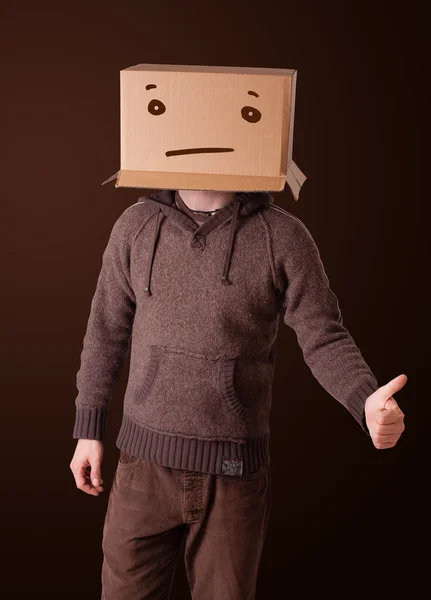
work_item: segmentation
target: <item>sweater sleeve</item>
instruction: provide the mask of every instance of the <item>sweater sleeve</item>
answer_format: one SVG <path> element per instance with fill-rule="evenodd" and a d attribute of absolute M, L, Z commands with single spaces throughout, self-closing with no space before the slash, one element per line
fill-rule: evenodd
<path fill-rule="evenodd" d="M 288 239 L 282 249 L 278 264 L 281 279 L 284 283 L 282 296 L 283 316 L 284 322 L 294 330 L 305 361 L 314 376 L 324 389 L 347 409 L 363 429 L 365 433 L 369 434 L 365 421 L 364 407 L 366 399 L 380 386 L 344 324 L 337 297 L 331 288 L 316 244 L 311 234 L 302 222 L 292 215 Z"/>
<path fill-rule="evenodd" d="M 92 302 L 80 359 L 80 367 L 76 376 L 76 385 L 78 392 L 75 402 L 76 410 L 73 431 L 73 439 L 83 438 L 103 440 L 108 406 L 128 351 L 132 330 L 136 305 L 134 292 L 131 285 L 130 276 L 130 235 L 126 210 L 115 222 L 102 257 L 102 264 Z"/>

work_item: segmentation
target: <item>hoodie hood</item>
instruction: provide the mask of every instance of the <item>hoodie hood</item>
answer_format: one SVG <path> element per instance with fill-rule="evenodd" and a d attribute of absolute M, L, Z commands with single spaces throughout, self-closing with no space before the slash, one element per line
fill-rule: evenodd
<path fill-rule="evenodd" d="M 139 198 L 137 202 L 144 202 L 155 207 L 157 215 L 155 231 L 147 269 L 145 273 L 144 289 L 147 294 L 151 295 L 151 272 L 157 245 L 157 241 L 160 229 L 165 218 L 171 219 L 174 224 L 185 231 L 192 232 L 191 247 L 204 249 L 207 235 L 217 227 L 229 219 L 231 220 L 228 242 L 226 248 L 224 266 L 221 275 L 221 283 L 230 284 L 228 274 L 236 230 L 236 225 L 238 218 L 246 218 L 264 205 L 273 203 L 274 199 L 269 192 L 240 192 L 227 204 L 221 208 L 213 215 L 202 223 L 198 224 L 188 215 L 177 208 L 175 201 L 175 190 L 163 190 L 163 191 Z"/>

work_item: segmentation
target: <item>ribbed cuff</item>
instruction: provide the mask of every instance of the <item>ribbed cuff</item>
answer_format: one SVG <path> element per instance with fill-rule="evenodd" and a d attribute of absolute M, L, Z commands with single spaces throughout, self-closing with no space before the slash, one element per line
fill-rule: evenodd
<path fill-rule="evenodd" d="M 94 439 L 102 441 L 105 433 L 105 425 L 107 413 L 106 409 L 85 409 L 76 409 L 74 428 L 73 429 L 73 438 L 76 439 L 82 438 L 87 439 Z"/>
<path fill-rule="evenodd" d="M 377 381 L 369 381 L 369 380 L 362 383 L 347 399 L 345 403 L 345 406 L 359 424 L 365 433 L 369 436 L 369 431 L 367 425 L 366 425 L 364 408 L 367 398 L 379 388 Z"/>

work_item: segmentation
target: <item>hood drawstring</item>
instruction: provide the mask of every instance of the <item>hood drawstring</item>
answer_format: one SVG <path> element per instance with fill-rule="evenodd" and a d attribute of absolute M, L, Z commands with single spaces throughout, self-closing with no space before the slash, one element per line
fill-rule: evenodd
<path fill-rule="evenodd" d="M 163 212 L 159 209 L 157 216 L 155 231 L 147 268 L 146 270 L 144 282 L 144 291 L 147 295 L 151 295 L 150 285 L 151 275 L 154 257 L 157 239 L 160 228 L 161 223 L 164 216 Z"/>
<path fill-rule="evenodd" d="M 229 233 L 229 237 L 227 249 L 225 257 L 225 262 L 224 264 L 223 273 L 221 277 L 222 283 L 226 285 L 231 283 L 227 278 L 232 252 L 236 225 L 238 214 L 241 204 L 241 197 L 238 197 L 235 204 L 232 216 L 231 224 Z"/>
<path fill-rule="evenodd" d="M 227 285 L 231 283 L 227 278 L 232 254 L 236 225 L 241 204 L 241 197 L 237 197 L 239 198 L 235 201 L 229 233 L 228 245 L 227 246 L 223 271 L 221 278 L 223 284 Z M 150 286 L 152 269 L 158 236 L 162 220 L 165 215 L 161 208 L 157 213 L 156 225 L 155 228 L 152 245 L 146 270 L 144 280 L 144 291 L 148 296 L 151 295 L 151 291 Z"/>

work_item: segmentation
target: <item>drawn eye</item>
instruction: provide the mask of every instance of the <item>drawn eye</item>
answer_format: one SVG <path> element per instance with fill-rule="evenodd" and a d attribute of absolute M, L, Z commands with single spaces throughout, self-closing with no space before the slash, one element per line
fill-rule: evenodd
<path fill-rule="evenodd" d="M 262 114 L 259 110 L 253 107 L 249 106 L 246 106 L 242 108 L 241 112 L 242 116 L 245 120 L 249 122 L 254 123 L 258 122 L 261 118 Z"/>
<path fill-rule="evenodd" d="M 160 100 L 154 99 L 149 102 L 148 107 L 148 111 L 153 115 L 159 115 L 163 114 L 166 110 L 166 106 Z"/>

